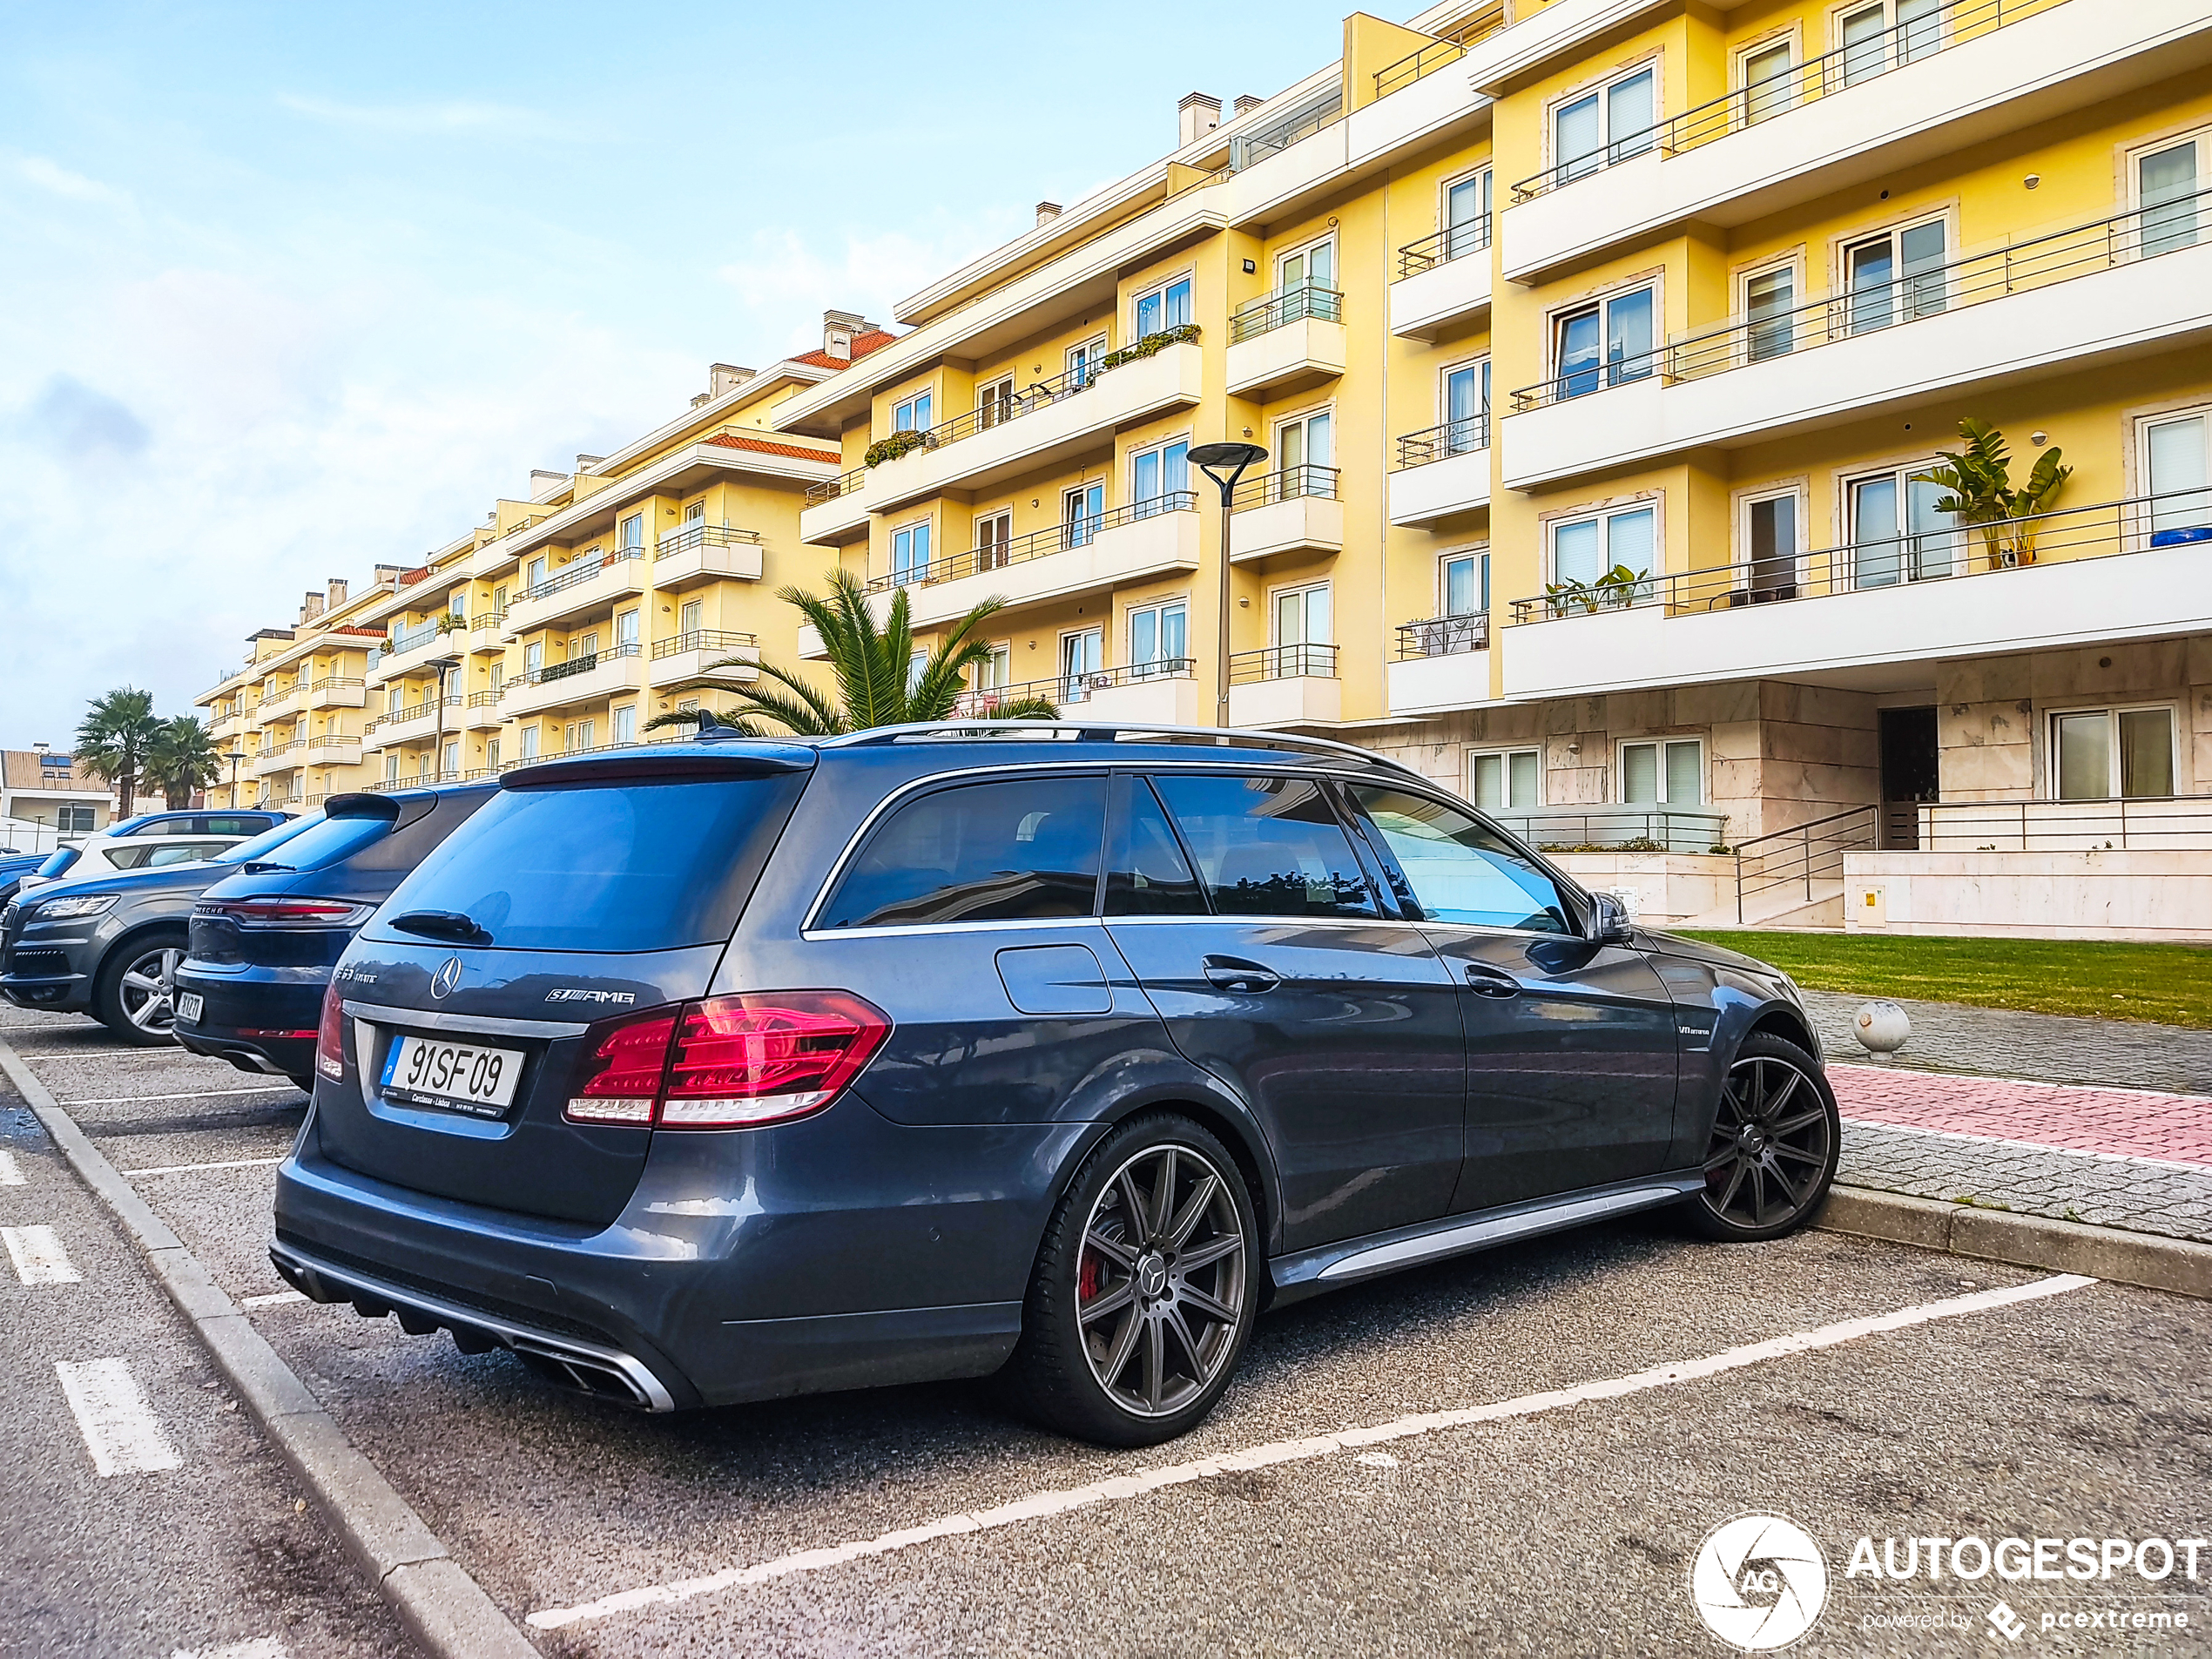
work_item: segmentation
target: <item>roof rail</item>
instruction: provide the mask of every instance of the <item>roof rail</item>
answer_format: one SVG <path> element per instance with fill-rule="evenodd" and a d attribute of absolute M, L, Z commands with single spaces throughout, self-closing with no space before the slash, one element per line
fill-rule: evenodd
<path fill-rule="evenodd" d="M 992 719 L 916 723 L 874 728 L 822 740 L 823 749 L 879 745 L 901 742 L 986 739 L 1009 740 L 1122 742 L 1281 751 L 1359 762 L 1363 765 L 1417 777 L 1411 768 L 1374 752 L 1330 739 L 1211 726 L 1125 724 L 1063 718 L 1056 720 Z"/>

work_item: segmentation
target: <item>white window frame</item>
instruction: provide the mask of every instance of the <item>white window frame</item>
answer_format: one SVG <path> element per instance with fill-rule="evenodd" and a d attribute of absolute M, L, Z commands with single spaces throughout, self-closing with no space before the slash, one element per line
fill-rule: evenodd
<path fill-rule="evenodd" d="M 1703 736 L 1656 735 L 1616 739 L 1614 781 L 1616 804 L 1626 806 L 1648 806 L 1659 809 L 1702 810 L 1710 800 L 1710 784 L 1707 748 Z M 1690 803 L 1675 803 L 1667 796 L 1668 780 L 1667 750 L 1669 745 L 1695 745 L 1698 756 L 1699 799 Z M 1652 746 L 1656 752 L 1655 758 L 1658 799 L 1650 802 L 1631 802 L 1626 793 L 1625 756 L 1631 747 Z"/>
<path fill-rule="evenodd" d="M 2155 800 L 2175 797 L 2144 795 L 2125 796 L 2121 793 L 2122 760 L 2120 740 L 2120 717 L 2131 713 L 2161 711 L 2167 715 L 2169 745 L 2168 775 L 2176 796 L 2183 792 L 2183 775 L 2182 765 L 2182 705 L 2173 700 L 2152 699 L 2134 702 L 2114 702 L 2044 710 L 2042 728 L 2045 752 L 2045 778 L 2048 799 L 2061 800 L 2058 723 L 2062 718 L 2103 715 L 2107 725 L 2107 792 L 2101 796 L 2070 798 L 2080 801 Z"/>
<path fill-rule="evenodd" d="M 1898 0 L 1846 0 L 1830 8 L 1827 16 L 1827 30 L 1831 51 L 1840 52 L 1845 49 L 1844 25 L 1846 18 L 1878 3 L 1884 10 L 1883 44 L 1878 64 L 1854 72 L 1851 64 L 1838 64 L 1835 91 L 1859 84 L 1908 64 L 1920 61 L 1943 49 L 1951 40 L 1952 6 L 1938 0 L 1928 33 L 1919 35 L 1909 43 L 1900 43 L 1894 35 L 1898 27 Z M 1911 44 L 1912 56 L 1900 58 L 1896 50 L 1900 44 Z"/>
<path fill-rule="evenodd" d="M 1653 273 L 1554 308 L 1547 314 L 1548 335 L 1546 351 L 1556 401 L 1565 401 L 1650 378 L 1659 373 L 1657 355 L 1666 345 L 1665 302 L 1662 274 Z M 1652 345 L 1640 372 L 1623 374 L 1602 354 L 1609 334 L 1610 307 L 1616 302 L 1647 291 L 1650 296 Z M 1581 392 L 1568 393 L 1565 389 L 1564 329 L 1569 320 L 1592 310 L 1599 315 L 1601 357 L 1594 369 L 1575 372 L 1595 374 L 1597 383 Z"/>
<path fill-rule="evenodd" d="M 1948 570 L 1915 574 L 1920 550 L 1904 545 L 1924 536 L 1947 532 L 1913 532 L 1909 528 L 1909 502 L 1912 478 L 1942 463 L 1932 455 L 1921 459 L 1841 473 L 1836 477 L 1836 508 L 1840 522 L 1836 544 L 1840 556 L 1849 558 L 1847 568 L 1831 570 L 1829 581 L 1839 590 L 1904 586 L 1971 573 L 1979 543 L 1966 526 L 1954 523 L 1948 534 L 1955 536 Z M 1898 523 L 1892 540 L 1898 545 L 1898 573 L 1896 582 L 1860 583 L 1858 549 L 1880 547 L 1884 538 L 1860 541 L 1854 508 L 1856 486 L 1883 478 L 1892 478 L 1897 489 Z"/>
<path fill-rule="evenodd" d="M 1320 494 L 1311 474 L 1318 468 L 1337 473 L 1337 427 L 1333 399 L 1274 420 L 1270 428 L 1278 495 L 1283 499 L 1296 499 L 1310 494 Z M 1327 421 L 1330 460 L 1325 462 L 1312 462 L 1310 422 L 1317 417 Z M 1285 452 L 1285 434 L 1291 428 L 1298 428 L 1301 457 L 1296 485 L 1291 482 L 1288 467 L 1282 462 Z M 1333 486 L 1327 493 L 1335 496 Z"/>
<path fill-rule="evenodd" d="M 610 711 L 610 742 L 617 744 L 636 742 L 637 706 L 634 702 L 615 705 Z"/>
<path fill-rule="evenodd" d="M 1488 448 L 1494 382 L 1491 352 L 1487 349 L 1440 367 L 1435 383 L 1437 426 L 1444 429 L 1442 441 L 1437 446 L 1438 458 L 1447 458 Z M 1455 374 L 1470 370 L 1479 371 L 1481 396 L 1475 421 L 1482 443 L 1461 443 L 1461 435 L 1454 429 L 1460 422 L 1451 413 L 1450 384 Z"/>
<path fill-rule="evenodd" d="M 1186 593 L 1166 597 L 1129 606 L 1123 615 L 1123 661 L 1133 671 L 1141 675 L 1148 667 L 1154 675 L 1166 672 L 1164 664 L 1179 660 L 1190 661 L 1190 598 Z M 1178 610 L 1184 613 L 1184 650 L 1175 656 L 1159 655 L 1141 664 L 1135 652 L 1137 617 L 1149 614 L 1154 617 L 1153 628 L 1156 643 L 1161 636 L 1161 623 L 1166 613 Z"/>
<path fill-rule="evenodd" d="M 1471 617 L 1487 615 L 1489 608 L 1490 549 L 1487 543 L 1474 546 L 1445 550 L 1438 555 L 1436 563 L 1436 598 L 1434 616 L 1440 619 L 1454 616 Z M 1449 609 L 1449 566 L 1463 559 L 1474 562 L 1477 605 L 1470 611 L 1453 613 Z"/>
<path fill-rule="evenodd" d="M 1103 624 L 1093 624 L 1060 630 L 1055 650 L 1055 666 L 1060 702 L 1086 701 L 1090 687 L 1088 676 L 1105 671 L 1106 629 Z M 1096 665 L 1071 674 L 1069 664 L 1069 642 L 1089 636 L 1097 640 Z"/>
<path fill-rule="evenodd" d="M 1146 337 L 1138 320 L 1143 305 L 1148 300 L 1158 300 L 1163 320 L 1168 309 L 1166 296 L 1169 291 L 1180 285 L 1189 285 L 1191 290 L 1191 309 L 1195 314 L 1195 267 L 1187 267 L 1173 274 L 1152 281 L 1131 294 L 1129 327 L 1126 337 L 1134 343 Z M 1161 328 L 1153 332 L 1164 332 L 1180 325 L 1163 320 Z"/>
<path fill-rule="evenodd" d="M 1487 247 L 1494 234 L 1497 212 L 1494 163 L 1488 161 L 1444 178 L 1439 181 L 1436 212 L 1439 237 L 1439 262 L 1446 262 Z M 1488 181 L 1483 192 L 1486 206 L 1480 220 L 1468 222 L 1481 226 L 1480 235 L 1462 239 L 1451 234 L 1455 228 L 1449 219 L 1451 195 L 1457 187 L 1487 178 Z"/>
<path fill-rule="evenodd" d="M 1656 52 L 1638 63 L 1617 68 L 1597 79 L 1585 83 L 1554 98 L 1544 109 L 1542 140 L 1556 184 L 1564 185 L 1655 149 L 1659 128 L 1667 119 L 1663 106 L 1664 82 L 1662 57 Z M 1651 82 L 1652 125 L 1621 136 L 1611 132 L 1611 94 L 1615 88 L 1647 75 Z M 1572 159 L 1559 154 L 1558 121 L 1561 112 L 1586 100 L 1595 98 L 1599 116 L 1598 146 Z M 1618 149 L 1622 139 L 1635 138 L 1641 132 L 1645 142 L 1632 149 Z M 1584 164 L 1571 173 L 1564 171 L 1572 161 Z"/>
<path fill-rule="evenodd" d="M 975 571 L 980 572 L 1002 568 L 1007 562 L 1006 549 L 1009 548 L 1013 536 L 1012 528 L 1013 516 L 1011 508 L 1001 508 L 974 516 L 971 524 L 971 542 Z M 986 538 L 986 531 L 994 526 L 1003 531 L 1002 535 Z M 987 557 L 987 550 L 996 550 L 996 557 Z"/>
<path fill-rule="evenodd" d="M 2152 428 L 2195 420 L 2202 422 L 2207 481 L 2204 507 L 2193 511 L 2187 507 L 2173 509 L 2178 516 L 2212 523 L 2212 402 L 2141 413 L 2134 416 L 2134 439 L 2133 455 L 2134 484 L 2132 494 L 2147 500 L 2152 496 L 2155 482 L 2151 469 L 2150 438 Z M 2139 509 L 2141 546 L 2148 547 L 2151 536 L 2161 529 L 2185 528 L 2181 525 L 2160 526 L 2156 511 L 2148 505 Z M 2185 498 L 2200 493 L 2191 490 L 2173 493 Z"/>
<path fill-rule="evenodd" d="M 1166 488 L 1164 452 L 1180 443 L 1186 452 L 1193 446 L 1191 435 L 1186 431 L 1163 436 L 1132 448 L 1127 453 L 1129 482 L 1126 498 L 1131 506 L 1136 506 L 1147 501 L 1163 502 L 1174 492 Z M 1152 496 L 1140 496 L 1136 479 L 1138 461 L 1148 456 L 1161 457 L 1161 489 Z M 1190 469 L 1186 458 L 1184 491 L 1190 491 Z"/>
<path fill-rule="evenodd" d="M 1789 62 L 1785 74 L 1801 68 L 1804 61 L 1800 31 L 1795 24 L 1736 46 L 1730 55 L 1730 84 L 1734 91 L 1743 95 L 1733 113 L 1732 127 L 1739 129 L 1770 119 L 1797 106 L 1798 89 L 1789 86 L 1775 88 L 1756 97 L 1752 95 L 1751 61 L 1779 49 L 1787 52 Z M 1772 75 L 1762 80 L 1781 78 Z"/>
<path fill-rule="evenodd" d="M 1756 362 L 1789 354 L 1799 348 L 1799 334 L 1804 324 L 1795 314 L 1807 303 L 1803 250 L 1796 249 L 1784 258 L 1766 260 L 1741 268 L 1735 274 L 1735 309 L 1743 334 L 1743 354 L 1744 362 Z M 1780 319 L 1755 320 L 1752 315 L 1751 285 L 1758 280 L 1785 273 L 1791 282 L 1790 302 Z M 1788 339 L 1777 348 L 1759 349 L 1753 333 L 1759 327 L 1786 329 Z"/>
<path fill-rule="evenodd" d="M 1108 334 L 1102 330 L 1094 335 L 1066 347 L 1063 354 L 1063 390 L 1073 390 L 1090 383 L 1098 373 L 1098 363 L 1109 349 Z"/>
<path fill-rule="evenodd" d="M 1888 223 L 1838 235 L 1831 239 L 1831 314 L 1828 324 L 1831 331 L 1839 327 L 1844 336 L 1878 332 L 1955 309 L 1951 270 L 1961 256 L 1957 213 L 1951 205 L 1919 212 Z M 1851 280 L 1851 253 L 1856 250 L 1884 238 L 1891 241 L 1892 276 L 1886 287 L 1889 320 L 1860 327 Z M 1940 224 L 1944 230 L 1944 257 L 1932 275 L 1925 272 L 1914 280 L 1904 269 L 1902 239 L 1905 233 L 1930 224 Z M 1923 305 L 1923 287 L 1935 293 L 1935 304 Z M 1912 279 L 1913 289 L 1909 294 L 1905 285 Z M 1832 315 L 1832 308 L 1840 308 L 1841 316 Z"/>
<path fill-rule="evenodd" d="M 1559 530 L 1591 521 L 1602 524 L 1600 577 L 1621 562 L 1613 554 L 1611 520 L 1622 516 L 1648 510 L 1652 519 L 1652 545 L 1648 576 L 1654 585 L 1666 570 L 1664 497 L 1655 496 L 1631 498 L 1597 508 L 1561 513 L 1542 520 L 1542 560 L 1548 585 L 1561 582 L 1557 563 L 1557 538 Z M 1651 596 L 1640 593 L 1638 603 Z"/>
<path fill-rule="evenodd" d="M 1326 246 L 1331 251 L 1332 278 L 1326 287 L 1333 292 L 1342 276 L 1336 233 L 1331 232 L 1278 250 L 1271 256 L 1274 293 L 1282 293 L 1290 289 L 1282 273 L 1289 260 L 1305 258 L 1307 274 L 1298 285 L 1302 289 L 1315 287 L 1311 275 L 1312 253 Z"/>
<path fill-rule="evenodd" d="M 1735 528 L 1737 556 L 1732 563 L 1753 592 L 1762 591 L 1754 563 L 1751 510 L 1758 503 L 1784 499 L 1793 501 L 1793 535 L 1786 556 L 1789 560 L 1787 586 L 1794 590 L 1804 582 L 1804 560 L 1809 550 L 1809 490 L 1806 480 L 1794 482 L 1758 486 L 1740 490 L 1736 496 Z M 1768 583 L 1769 590 L 1785 584 Z"/>
<path fill-rule="evenodd" d="M 691 597 L 682 601 L 678 610 L 678 632 L 679 637 L 704 631 L 704 599 Z"/>
<path fill-rule="evenodd" d="M 916 579 L 913 574 L 917 570 L 927 571 L 934 560 L 935 538 L 934 516 L 925 516 L 894 527 L 889 535 L 890 573 L 898 583 Z M 912 558 L 914 533 L 918 530 L 922 533 L 929 557 L 918 561 Z M 902 571 L 900 561 L 900 543 L 902 537 L 907 543 L 908 562 Z"/>
<path fill-rule="evenodd" d="M 934 426 L 935 387 L 932 384 L 914 390 L 894 402 L 892 412 L 892 431 L 914 430 L 927 432 Z M 915 405 L 923 402 L 928 403 L 928 419 L 919 425 L 914 424 Z"/>
<path fill-rule="evenodd" d="M 1013 373 L 1009 371 L 978 382 L 975 388 L 976 423 L 980 429 L 991 428 L 1013 418 L 1019 407 Z"/>
<path fill-rule="evenodd" d="M 1464 775 L 1467 799 L 1482 812 L 1509 813 L 1541 810 L 1548 804 L 1541 745 L 1518 745 L 1467 749 L 1465 759 Z M 1478 796 L 1475 774 L 1478 760 L 1493 758 L 1500 761 L 1501 783 L 1507 796 L 1512 789 L 1512 762 L 1516 756 L 1530 756 L 1535 760 L 1537 799 L 1526 806 L 1503 801 L 1495 807 L 1483 806 Z"/>

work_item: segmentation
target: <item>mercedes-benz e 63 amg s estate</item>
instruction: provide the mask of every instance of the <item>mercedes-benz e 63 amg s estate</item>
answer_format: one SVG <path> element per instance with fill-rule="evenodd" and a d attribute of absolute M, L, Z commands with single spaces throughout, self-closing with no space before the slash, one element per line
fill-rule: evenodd
<path fill-rule="evenodd" d="M 1769 1239 L 1807 1221 L 1833 1177 L 1838 1120 L 1806 1016 L 1787 977 L 1744 957 L 1642 930 L 1446 792 L 1368 753 L 1330 743 L 1224 732 L 1005 725 L 886 730 L 813 744 L 705 739 L 553 762 L 509 772 L 497 795 L 406 879 L 341 959 L 321 1012 L 312 1111 L 279 1179 L 273 1259 L 294 1286 L 477 1351 L 505 1346 L 566 1383 L 658 1411 L 867 1385 L 1000 1372 L 1015 1399 L 1045 1423 L 1104 1444 L 1149 1444 L 1196 1425 L 1225 1390 L 1261 1310 L 1406 1266 L 1626 1212 L 1675 1204 L 1712 1238 Z"/>

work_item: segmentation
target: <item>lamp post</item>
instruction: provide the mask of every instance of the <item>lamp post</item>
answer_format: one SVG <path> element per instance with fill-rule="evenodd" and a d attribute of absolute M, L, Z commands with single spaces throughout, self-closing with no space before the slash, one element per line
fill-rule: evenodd
<path fill-rule="evenodd" d="M 1221 507 L 1217 640 L 1217 725 L 1224 728 L 1230 725 L 1231 497 L 1244 472 L 1253 463 L 1266 458 L 1268 452 L 1264 447 L 1246 442 L 1225 441 L 1199 446 L 1188 451 L 1187 461 L 1198 466 L 1218 488 Z"/>
<path fill-rule="evenodd" d="M 425 665 L 437 671 L 436 691 L 436 721 L 432 774 L 434 783 L 442 782 L 444 722 L 447 697 L 447 677 L 451 671 L 461 664 L 461 658 L 450 655 L 430 660 Z"/>

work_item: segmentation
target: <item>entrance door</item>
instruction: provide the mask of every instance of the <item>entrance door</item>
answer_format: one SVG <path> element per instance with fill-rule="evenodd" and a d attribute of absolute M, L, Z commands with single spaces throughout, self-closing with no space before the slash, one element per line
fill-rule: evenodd
<path fill-rule="evenodd" d="M 1103 630 L 1094 628 L 1063 634 L 1061 643 L 1061 683 L 1059 702 L 1074 703 L 1086 700 L 1090 686 L 1090 678 L 1103 670 Z"/>
<path fill-rule="evenodd" d="M 1938 714 L 1934 707 L 1879 710 L 1879 760 L 1882 803 L 1881 846 L 1885 850 L 1914 850 L 1919 847 L 1918 805 L 1939 799 Z"/>

